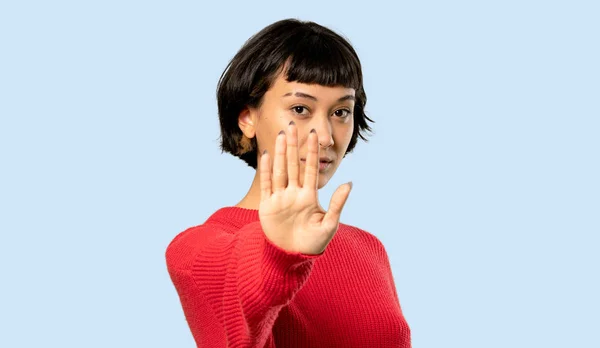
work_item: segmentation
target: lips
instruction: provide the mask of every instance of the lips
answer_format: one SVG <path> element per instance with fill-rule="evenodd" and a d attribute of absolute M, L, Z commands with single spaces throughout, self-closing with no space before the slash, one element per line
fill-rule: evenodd
<path fill-rule="evenodd" d="M 332 160 L 326 159 L 320 159 L 319 161 L 320 163 L 329 164 L 333 162 Z M 304 162 L 307 160 L 303 158 L 302 157 L 301 161 Z"/>
<path fill-rule="evenodd" d="M 332 161 L 334 160 L 329 157 L 321 157 L 319 160 L 319 162 L 324 163 L 329 163 L 334 162 Z M 301 158 L 301 161 L 305 162 L 306 160 L 305 158 Z"/>
<path fill-rule="evenodd" d="M 319 162 L 319 171 L 323 171 L 328 170 L 331 165 L 333 161 L 329 158 L 321 158 Z M 301 159 L 302 164 L 303 162 L 304 164 L 306 160 L 304 159 L 305 158 Z"/>

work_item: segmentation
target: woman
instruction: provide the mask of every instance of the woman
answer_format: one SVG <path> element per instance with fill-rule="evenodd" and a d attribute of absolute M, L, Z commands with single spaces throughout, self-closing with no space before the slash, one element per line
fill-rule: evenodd
<path fill-rule="evenodd" d="M 364 110 L 366 102 L 360 62 L 354 50 L 346 40 L 330 30 L 315 23 L 292 20 L 283 20 L 270 25 L 251 38 L 234 57 L 221 77 L 217 93 L 223 150 L 240 158 L 257 171 L 248 193 L 237 205 L 219 209 L 201 225 L 189 228 L 177 235 L 167 248 L 166 255 L 169 273 L 179 295 L 188 323 L 198 347 L 410 347 L 410 330 L 402 313 L 385 248 L 375 236 L 358 228 L 338 222 L 352 183 L 341 185 L 334 193 L 327 212 L 319 205 L 317 193 L 330 179 L 346 154 L 352 151 L 359 136 L 366 141 L 363 132 L 370 130 Z"/>

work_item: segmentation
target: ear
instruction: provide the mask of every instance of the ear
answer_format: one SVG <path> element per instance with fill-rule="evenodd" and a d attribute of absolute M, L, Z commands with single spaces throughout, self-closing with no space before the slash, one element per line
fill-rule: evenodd
<path fill-rule="evenodd" d="M 256 136 L 256 122 L 257 118 L 256 111 L 246 106 L 240 113 L 238 117 L 238 125 L 240 129 L 245 136 L 250 139 Z"/>

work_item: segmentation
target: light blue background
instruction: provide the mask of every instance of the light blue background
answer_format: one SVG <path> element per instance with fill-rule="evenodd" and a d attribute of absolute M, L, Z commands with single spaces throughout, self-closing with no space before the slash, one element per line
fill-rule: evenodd
<path fill-rule="evenodd" d="M 217 81 L 226 64 L 247 38 L 268 24 L 289 17 L 316 21 L 348 36 L 362 59 L 368 98 L 367 111 L 377 122 L 369 144 L 360 142 L 319 197 L 326 207 L 336 186 L 350 180 L 355 184 L 341 221 L 364 228 L 380 238 L 388 251 L 403 311 L 413 331 L 413 347 L 600 347 L 599 331 L 600 132 L 600 6 L 594 1 L 425 1 L 384 5 L 383 1 L 354 2 L 294 1 L 201 4 L 197 1 L 4 1 L 0 6 L 0 187 L 1 347 L 191 347 L 195 346 L 165 264 L 164 249 L 177 233 L 204 220 L 219 207 L 237 203 L 249 187 L 254 171 L 232 156 L 219 153 L 215 92 Z"/>

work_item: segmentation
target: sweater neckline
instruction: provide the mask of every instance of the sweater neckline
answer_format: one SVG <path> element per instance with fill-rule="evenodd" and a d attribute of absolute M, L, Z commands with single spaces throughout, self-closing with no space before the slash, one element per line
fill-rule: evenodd
<path fill-rule="evenodd" d="M 217 221 L 224 222 L 230 225 L 234 225 L 236 228 L 240 228 L 251 222 L 259 221 L 259 215 L 257 209 L 253 209 L 245 208 L 234 206 L 227 206 L 219 209 L 208 218 L 207 222 Z"/>

